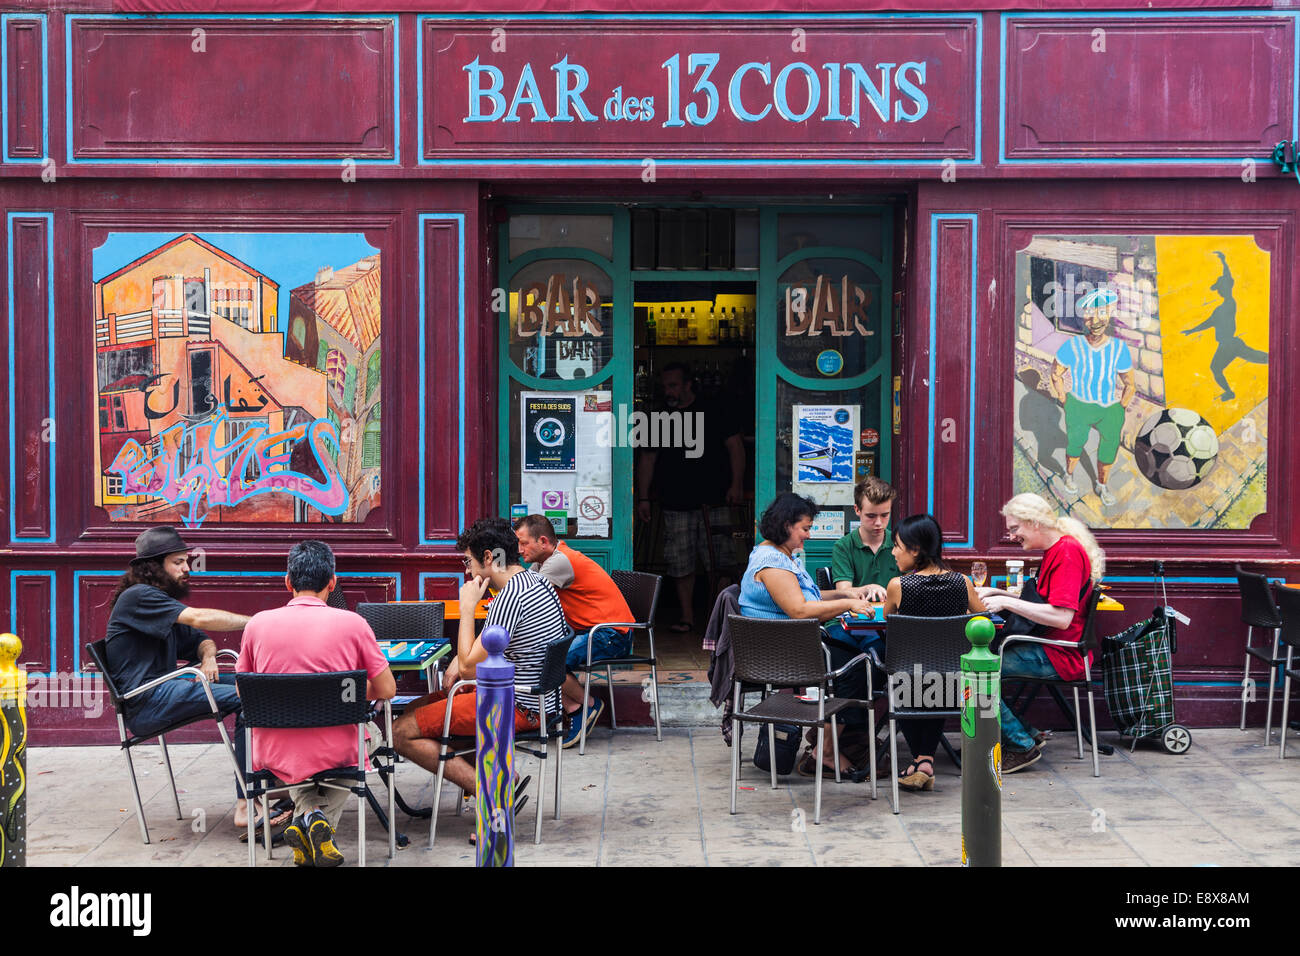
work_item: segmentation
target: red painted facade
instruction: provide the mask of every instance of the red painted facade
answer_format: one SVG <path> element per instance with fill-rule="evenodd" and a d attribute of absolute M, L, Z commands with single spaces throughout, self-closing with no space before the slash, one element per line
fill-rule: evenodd
<path fill-rule="evenodd" d="M 450 20 L 454 11 L 356 15 L 309 3 L 302 16 L 278 20 L 233 6 L 158 5 L 74 8 L 60 2 L 4 14 L 4 149 L 0 159 L 5 327 L 0 366 L 7 416 L 0 448 L 0 620 L 21 634 L 30 671 L 74 673 L 107 619 L 106 599 L 141 526 L 113 521 L 95 502 L 91 460 L 95 418 L 94 251 L 111 233 L 342 232 L 362 234 L 383 260 L 383 500 L 356 522 L 212 524 L 186 533 L 207 555 L 198 601 L 247 612 L 281 604 L 283 555 L 292 540 L 321 535 L 333 544 L 353 599 L 453 597 L 462 568 L 450 542 L 466 521 L 497 508 L 497 332 L 491 301 L 501 198 L 570 201 L 895 203 L 902 314 L 894 349 L 905 400 L 892 458 L 904 514 L 932 507 L 961 559 L 1014 557 L 996 509 L 1012 492 L 1016 256 L 1037 235 L 1251 235 L 1270 256 L 1266 510 L 1246 530 L 1099 530 L 1116 596 L 1130 608 L 1105 620 L 1109 632 L 1149 614 L 1151 560 L 1167 562 L 1171 601 L 1191 617 L 1177 654 L 1180 718 L 1193 725 L 1235 722 L 1244 632 L 1231 568 L 1237 562 L 1300 581 L 1300 519 L 1294 498 L 1300 455 L 1287 436 L 1298 306 L 1293 274 L 1300 185 L 1269 162 L 1274 143 L 1297 138 L 1297 15 L 1224 3 L 1212 8 L 1163 4 L 1141 13 L 961 9 L 943 2 L 898 18 L 862 4 L 819 15 L 788 5 L 738 19 L 554 19 L 555 4 L 515 5 L 516 16 Z M 557 62 L 582 63 L 590 85 L 582 100 L 593 120 L 539 124 L 526 89 L 518 124 L 466 123 L 471 60 L 498 66 L 507 112 L 530 62 L 547 118 L 557 115 Z M 59 707 L 30 710 L 36 743 L 113 740 L 110 722 Z M 716 53 L 717 115 L 710 123 L 669 127 L 667 60 L 680 53 L 679 114 L 708 115 L 689 53 Z M 836 119 L 828 63 L 863 65 L 888 121 L 861 86 L 859 124 Z M 783 87 L 792 113 L 804 113 L 814 76 L 823 98 L 807 120 L 782 120 L 772 98 L 779 67 L 796 62 Z M 608 120 L 603 109 L 618 86 L 625 101 L 654 96 L 654 121 Z M 742 108 L 765 119 L 739 123 L 727 92 L 741 65 L 772 62 L 736 82 Z M 933 398 L 936 421 L 953 420 L 960 440 L 937 446 L 926 409 Z M 848 67 L 838 70 L 843 116 L 851 97 Z M 913 67 L 899 86 L 900 64 L 928 62 L 924 85 Z M 121 433 L 140 415 L 123 397 Z M 493 54 L 494 29 L 505 28 L 506 50 Z M 645 157 L 657 161 L 654 183 L 641 177 Z"/>

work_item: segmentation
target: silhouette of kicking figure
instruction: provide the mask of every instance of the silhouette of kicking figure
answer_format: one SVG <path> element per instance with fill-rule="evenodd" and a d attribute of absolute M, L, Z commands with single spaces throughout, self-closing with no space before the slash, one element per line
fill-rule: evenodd
<path fill-rule="evenodd" d="M 1240 358 L 1256 364 L 1266 364 L 1268 359 L 1267 353 L 1247 346 L 1236 334 L 1236 303 L 1232 293 L 1234 281 L 1223 253 L 1216 250 L 1214 254 L 1221 260 L 1223 272 L 1210 287 L 1224 299 L 1204 322 L 1193 328 L 1184 330 L 1183 334 L 1187 336 L 1213 327 L 1216 336 L 1217 348 L 1210 364 L 1212 375 L 1224 390 L 1219 401 L 1229 401 L 1236 397 L 1224 374 L 1225 369 L 1236 359 Z"/>

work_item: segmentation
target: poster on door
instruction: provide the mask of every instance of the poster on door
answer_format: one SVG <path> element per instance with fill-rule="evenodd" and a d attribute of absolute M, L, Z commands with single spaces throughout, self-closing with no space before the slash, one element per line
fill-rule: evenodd
<path fill-rule="evenodd" d="M 522 417 L 524 457 L 523 471 L 528 472 L 573 472 L 576 468 L 576 439 L 575 424 L 576 400 L 572 395 L 559 396 L 545 393 L 522 393 L 523 413 Z"/>
<path fill-rule="evenodd" d="M 794 491 L 822 505 L 852 505 L 855 454 L 858 450 L 860 407 L 855 405 L 797 405 L 793 406 L 794 439 L 791 450 L 793 458 Z"/>

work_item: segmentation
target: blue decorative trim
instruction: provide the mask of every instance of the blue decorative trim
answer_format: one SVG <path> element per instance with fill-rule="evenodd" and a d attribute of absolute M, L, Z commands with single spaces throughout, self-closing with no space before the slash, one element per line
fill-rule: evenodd
<path fill-rule="evenodd" d="M 53 239 L 54 225 L 52 212 L 9 212 L 7 216 L 8 356 L 9 494 L 9 542 L 54 544 L 57 537 L 57 513 L 55 493 L 56 455 L 57 430 L 54 441 L 48 442 L 49 452 L 48 497 L 50 534 L 43 537 L 18 535 L 16 525 L 16 463 L 18 456 L 15 408 L 16 403 L 15 374 L 16 339 L 15 334 L 16 312 L 14 293 L 16 282 L 14 255 L 14 220 L 18 218 L 47 220 L 46 272 L 47 308 L 47 381 L 48 417 L 53 418 L 55 404 Z"/>
<path fill-rule="evenodd" d="M 974 545 L 974 500 L 975 420 L 977 316 L 978 231 L 979 227 L 978 215 L 973 213 L 932 213 L 930 220 L 930 257 L 928 437 L 927 490 L 927 511 L 933 514 L 935 501 L 934 481 L 936 456 L 936 388 L 938 335 L 937 324 L 937 250 L 938 224 L 942 220 L 971 222 L 970 333 L 968 419 L 968 472 L 966 537 L 961 541 L 946 543 L 949 548 L 968 548 Z"/>
<path fill-rule="evenodd" d="M 41 32 L 42 121 L 42 156 L 38 158 L 18 158 L 9 156 L 8 122 L 0 123 L 0 138 L 2 142 L 0 149 L 0 162 L 15 164 L 43 164 L 49 156 L 49 87 L 47 25 L 47 14 L 2 14 L 0 18 L 0 106 L 7 110 L 8 104 L 8 64 L 7 23 L 16 20 L 39 20 Z"/>
<path fill-rule="evenodd" d="M 80 632 L 80 582 L 83 577 L 118 577 L 123 572 L 114 570 L 82 570 L 74 572 L 73 589 L 73 677 L 83 677 L 98 676 L 93 674 L 82 674 L 80 667 L 82 642 Z M 205 571 L 203 572 L 191 572 L 191 577 L 228 578 L 259 578 L 270 579 L 283 578 L 283 572 L 231 572 Z M 394 580 L 396 588 L 396 600 L 401 600 L 401 572 L 350 572 L 345 575 L 347 579 L 368 577 Z"/>
<path fill-rule="evenodd" d="M 466 337 L 465 282 L 466 267 L 465 244 L 465 215 L 461 213 L 423 213 L 418 216 L 419 240 L 418 265 L 419 270 L 418 351 L 419 382 L 418 393 L 419 415 L 419 544 L 424 545 L 454 546 L 455 540 L 428 539 L 426 523 L 426 452 L 427 430 L 426 399 L 426 329 L 428 321 L 426 291 L 427 257 L 425 242 L 425 222 L 430 221 L 454 221 L 458 230 L 458 256 L 457 271 L 458 293 L 458 414 L 459 430 L 458 435 L 459 473 L 457 518 L 459 527 L 465 526 L 465 431 L 466 397 L 465 387 L 466 365 L 465 341 Z"/>
<path fill-rule="evenodd" d="M 29 570 L 11 569 L 9 573 L 10 595 L 10 611 L 9 632 L 18 634 L 17 615 L 17 580 L 21 577 L 44 577 L 50 580 L 49 607 L 49 662 L 52 670 L 47 672 L 28 672 L 29 677 L 49 677 L 57 667 L 57 625 L 56 602 L 57 581 L 56 572 L 52 570 Z"/>
<path fill-rule="evenodd" d="M 465 578 L 464 574 L 455 572 L 423 572 L 418 575 L 418 591 L 420 600 L 427 600 L 425 592 L 425 581 L 429 578 L 450 578 L 458 582 L 463 582 Z"/>
<path fill-rule="evenodd" d="M 1006 155 L 1006 129 L 1007 107 L 1006 87 L 1007 69 L 1007 28 L 1009 20 L 1072 19 L 1118 21 L 1159 18 L 1164 19 L 1192 19 L 1230 16 L 1234 19 L 1261 18 L 1290 18 L 1293 22 L 1293 74 L 1291 92 L 1293 103 L 1293 117 L 1292 140 L 1300 139 L 1300 14 L 1281 11 L 1257 12 L 1217 9 L 1197 11 L 1153 10 L 1129 11 L 1110 11 L 1004 12 L 1000 14 L 998 164 L 1008 166 L 1122 166 L 1143 165 L 1176 166 L 1228 164 L 1240 164 L 1245 157 L 1218 157 L 1074 158 L 1008 159 Z"/>
<path fill-rule="evenodd" d="M 734 22 L 814 22 L 820 20 L 847 20 L 866 24 L 905 20 L 951 21 L 968 20 L 975 24 L 975 93 L 974 134 L 975 154 L 973 159 L 951 160 L 956 166 L 975 167 L 982 165 L 982 103 L 983 17 L 976 13 L 905 13 L 871 14 L 806 12 L 749 14 L 737 13 L 519 14 L 425 14 L 417 17 L 417 108 L 418 146 L 417 165 L 426 167 L 463 168 L 467 166 L 501 168 L 524 167 L 551 167 L 640 168 L 642 159 L 495 159 L 476 155 L 444 159 L 426 159 L 424 144 L 424 90 L 423 67 L 424 25 L 426 21 L 463 21 L 508 23 L 518 21 L 574 21 L 691 22 L 704 20 Z M 664 168 L 708 167 L 729 168 L 781 168 L 885 167 L 942 169 L 947 159 L 910 160 L 845 158 L 817 160 L 809 159 L 720 159 L 667 157 L 654 161 Z"/>
<path fill-rule="evenodd" d="M 192 14 L 86 14 L 70 15 L 65 18 L 65 64 L 66 162 L 70 165 L 143 165 L 180 167 L 209 166 L 272 166 L 287 167 L 328 166 L 336 164 L 343 159 L 314 158 L 310 159 L 225 158 L 195 158 L 145 157 L 73 159 L 73 87 L 71 41 L 73 21 L 198 20 L 239 20 L 251 22 L 289 20 L 313 20 L 345 21 L 359 24 L 389 22 L 393 28 L 393 141 L 394 157 L 390 159 L 353 159 L 356 166 L 395 167 L 401 165 L 400 48 L 400 22 L 396 16 L 344 16 L 328 14 L 276 14 L 273 18 L 263 14 Z"/>

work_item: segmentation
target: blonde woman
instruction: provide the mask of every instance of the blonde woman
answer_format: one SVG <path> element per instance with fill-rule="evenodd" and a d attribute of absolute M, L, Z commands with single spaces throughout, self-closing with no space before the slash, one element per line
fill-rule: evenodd
<path fill-rule="evenodd" d="M 1043 498 L 1030 492 L 1013 497 L 1002 508 L 1008 534 L 1026 550 L 1044 552 L 1036 587 L 1044 603 L 1029 602 L 1000 589 L 982 588 L 977 590 L 986 608 L 993 613 L 1012 612 L 1053 629 L 1043 636 L 1056 640 L 1079 641 L 1085 623 L 1083 611 L 1093 586 L 1104 576 L 1105 556 L 1088 528 L 1076 519 L 1059 516 Z M 1014 643 L 1003 653 L 1002 677 L 1082 680 L 1085 673 L 1083 655 L 1075 650 L 1029 643 Z M 1003 701 L 1001 708 L 1003 753 L 1002 773 L 1013 773 L 1039 760 L 1043 736 L 1031 727 L 1026 727 Z"/>

